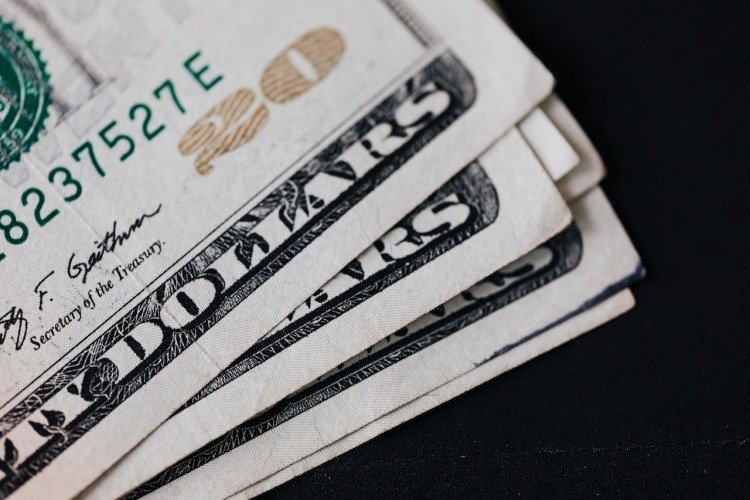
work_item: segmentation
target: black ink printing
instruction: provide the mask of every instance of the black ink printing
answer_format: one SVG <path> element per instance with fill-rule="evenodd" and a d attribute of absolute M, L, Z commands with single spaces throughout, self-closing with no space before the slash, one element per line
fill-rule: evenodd
<path fill-rule="evenodd" d="M 124 280 L 127 276 L 148 259 L 153 256 L 161 254 L 163 242 L 159 240 L 153 243 L 137 256 L 129 262 L 122 265 L 117 264 L 111 272 L 112 274 L 117 276 L 120 281 Z"/>
<path fill-rule="evenodd" d="M 125 401 L 199 338 L 219 320 L 261 286 L 419 151 L 449 127 L 475 103 L 476 90 L 472 76 L 451 51 L 445 51 L 406 80 L 343 133 L 322 148 L 316 157 L 307 162 L 173 275 L 30 394 L 0 418 L 0 439 L 36 411 L 67 411 L 66 440 L 51 438 L 40 445 L 30 446 L 21 455 L 30 457 L 15 467 L 16 474 L 0 479 L 0 497 L 10 494 L 55 460 L 57 456 L 93 428 L 115 408 Z M 308 215 L 291 194 L 313 190 L 312 180 L 319 176 L 333 176 L 348 182 L 340 191 L 326 192 L 328 198 L 319 209 L 311 202 Z M 97 396 L 82 400 L 87 404 L 61 406 L 49 402 L 58 391 L 74 389 L 74 378 L 81 374 L 97 387 Z M 282 227 L 289 233 L 283 241 L 272 247 L 257 239 L 256 229 Z M 119 366 L 108 357 L 116 344 L 123 347 L 115 352 L 140 360 L 135 365 Z M 69 271 L 80 278 L 101 259 L 95 251 L 90 259 L 74 269 L 72 258 Z M 191 304 L 185 299 L 199 287 L 211 297 L 204 304 Z M 285 226 L 280 210 L 289 215 L 291 206 L 298 208 L 293 227 Z M 390 126 L 392 133 L 377 139 L 373 132 L 376 126 Z M 215 268 L 232 273 L 226 281 L 205 272 Z M 404 119 L 416 121 L 402 124 L 395 118 L 400 109 L 412 110 Z M 163 314 L 166 300 L 181 315 Z M 401 146 L 391 151 L 381 142 L 398 140 Z M 401 138 L 392 123 L 406 127 L 409 134 Z M 431 116 L 431 122 L 412 115 L 418 111 Z M 438 99 L 419 98 L 427 91 L 442 98 Z M 145 339 L 159 339 L 158 343 L 144 345 Z"/>
<path fill-rule="evenodd" d="M 45 344 L 51 340 L 73 322 L 80 322 L 83 314 L 82 306 L 78 305 L 64 315 L 59 317 L 53 325 L 37 335 L 32 335 L 29 339 L 34 351 L 38 350 Z"/>
<path fill-rule="evenodd" d="M 90 254 L 86 261 L 74 263 L 75 253 L 72 254 L 69 260 L 67 272 L 70 278 L 76 278 L 81 275 L 81 282 L 85 284 L 87 279 L 88 274 L 103 258 L 105 254 L 114 252 L 119 247 L 123 245 L 131 236 L 135 232 L 142 227 L 144 221 L 155 216 L 160 212 L 162 205 L 160 204 L 153 212 L 144 214 L 140 216 L 129 226 L 127 230 L 118 234 L 117 229 L 117 221 L 113 222 L 111 230 L 107 231 L 101 242 L 95 242 L 96 250 Z"/>
<path fill-rule="evenodd" d="M 28 322 L 24 317 L 23 310 L 16 307 L 12 307 L 9 312 L 0 317 L 0 346 L 3 345 L 10 334 L 15 333 L 15 347 L 16 351 L 20 350 L 23 346 L 26 339 L 28 328 Z"/>
<path fill-rule="evenodd" d="M 48 292 L 40 287 L 44 282 L 54 274 L 54 270 L 49 272 L 45 277 L 41 279 L 35 287 L 34 292 L 38 294 L 39 302 L 39 311 L 43 311 L 44 297 Z M 52 301 L 51 297 L 49 300 Z"/>
<path fill-rule="evenodd" d="M 450 311 L 446 308 L 456 297 L 429 313 L 434 319 L 426 325 L 414 328 L 414 323 L 385 338 L 367 350 L 367 355 L 350 364 L 346 363 L 303 389 L 287 397 L 264 412 L 251 418 L 200 448 L 145 482 L 124 496 L 125 500 L 134 500 L 142 497 L 268 432 L 280 425 L 307 411 L 430 346 L 547 285 L 561 276 L 577 268 L 580 263 L 583 251 L 583 241 L 579 228 L 574 223 L 540 246 L 551 257 L 535 263 L 526 256 L 521 258 L 522 266 L 503 268 L 460 295 L 460 307 Z M 315 328 L 320 320 L 313 317 L 306 321 L 311 328 Z M 490 285 L 488 293 L 478 293 L 483 283 Z M 230 368 L 218 376 L 216 380 L 229 376 Z"/>

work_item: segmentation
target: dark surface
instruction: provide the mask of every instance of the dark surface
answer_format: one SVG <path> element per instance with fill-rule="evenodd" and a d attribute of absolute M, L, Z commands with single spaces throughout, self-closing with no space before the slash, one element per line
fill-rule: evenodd
<path fill-rule="evenodd" d="M 548 494 L 626 496 L 637 494 L 734 495 L 750 493 L 750 308 L 748 260 L 750 256 L 750 104 L 750 1 L 618 1 L 502 0 L 502 4 L 518 34 L 558 78 L 560 94 L 597 145 L 610 171 L 603 185 L 648 268 L 647 280 L 634 287 L 637 307 L 624 316 L 407 423 L 273 491 L 268 497 L 395 497 L 463 495 L 487 497 Z"/>

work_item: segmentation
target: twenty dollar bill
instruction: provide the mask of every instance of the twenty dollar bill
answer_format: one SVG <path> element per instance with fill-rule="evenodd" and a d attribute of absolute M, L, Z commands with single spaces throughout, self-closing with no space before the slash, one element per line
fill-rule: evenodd
<path fill-rule="evenodd" d="M 228 0 L 177 7 L 170 3 L 102 4 L 91 11 L 74 2 L 51 3 L 19 0 L 0 5 L 3 72 L 1 95 L 0 214 L 0 270 L 4 287 L 0 309 L 0 494 L 73 496 L 97 477 L 396 222 L 498 138 L 549 94 L 553 79 L 512 34 L 477 2 L 365 0 L 353 5 L 343 0 L 266 2 Z"/>
<path fill-rule="evenodd" d="M 262 340 L 248 350 L 179 411 L 101 478 L 90 492 L 93 497 L 119 496 L 254 415 L 432 309 L 561 230 L 571 220 L 568 211 L 553 185 L 518 131 L 514 130 L 425 201 L 321 288 Z"/>
<path fill-rule="evenodd" d="M 501 269 L 345 363 L 271 409 L 245 421 L 154 477 L 130 493 L 130 498 L 152 493 L 158 497 L 181 498 L 224 497 L 265 478 L 431 391 L 486 365 L 492 365 L 497 374 L 540 354 L 584 332 L 589 328 L 557 328 L 613 297 L 643 275 L 643 269 L 638 256 L 602 192 L 596 189 L 572 204 L 575 223 L 514 263 Z M 112 494 L 105 489 L 93 489 L 95 495 Z"/>

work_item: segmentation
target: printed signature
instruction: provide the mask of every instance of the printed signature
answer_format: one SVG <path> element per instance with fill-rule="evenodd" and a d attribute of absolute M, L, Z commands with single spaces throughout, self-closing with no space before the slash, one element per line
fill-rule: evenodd
<path fill-rule="evenodd" d="M 43 310 L 44 300 L 44 296 L 48 295 L 48 291 L 42 288 L 43 283 L 54 274 L 54 270 L 49 272 L 45 277 L 41 279 L 35 287 L 34 292 L 38 294 L 39 302 L 38 308 L 41 312 Z M 54 299 L 50 298 L 49 300 L 51 301 Z"/>
<path fill-rule="evenodd" d="M 4 344 L 7 338 L 11 338 L 15 335 L 15 348 L 17 351 L 22 348 L 26 339 L 28 327 L 28 322 L 24 317 L 22 309 L 13 307 L 9 311 L 0 317 L 0 346 Z"/>
<path fill-rule="evenodd" d="M 84 262 L 74 262 L 76 253 L 71 254 L 68 265 L 68 274 L 70 278 L 75 278 L 81 276 L 82 283 L 86 283 L 88 274 L 103 258 L 105 254 L 113 252 L 127 240 L 136 231 L 143 225 L 144 221 L 155 216 L 160 212 L 162 205 L 160 204 L 152 213 L 145 213 L 137 218 L 130 225 L 126 231 L 118 233 L 117 228 L 117 221 L 113 222 L 111 230 L 107 231 L 101 242 L 95 242 L 96 249 L 88 257 Z"/>

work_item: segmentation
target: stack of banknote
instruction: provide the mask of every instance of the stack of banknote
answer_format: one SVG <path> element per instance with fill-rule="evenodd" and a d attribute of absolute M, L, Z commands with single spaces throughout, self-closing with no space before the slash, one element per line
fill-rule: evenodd
<path fill-rule="evenodd" d="M 247 497 L 259 494 L 625 312 L 635 304 L 629 286 L 644 275 L 640 259 L 598 184 L 605 173 L 599 154 L 555 91 L 553 77 L 491 7 L 478 0 L 251 0 L 103 2 L 92 0 L 5 0 L 0 11 L 0 498 Z"/>

